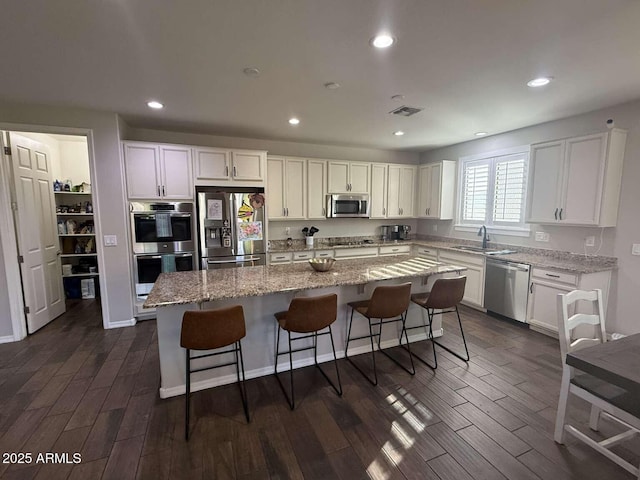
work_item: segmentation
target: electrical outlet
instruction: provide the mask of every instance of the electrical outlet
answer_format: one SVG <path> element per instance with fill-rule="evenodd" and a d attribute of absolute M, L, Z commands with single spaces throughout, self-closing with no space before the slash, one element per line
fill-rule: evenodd
<path fill-rule="evenodd" d="M 545 232 L 536 232 L 535 235 L 535 241 L 542 242 L 548 242 L 549 240 L 549 234 Z"/>
<path fill-rule="evenodd" d="M 595 245 L 595 236 L 590 236 L 585 238 L 585 246 L 590 247 L 596 246 Z"/>
<path fill-rule="evenodd" d="M 633 244 L 632 247 L 632 255 L 640 255 L 640 244 Z"/>
<path fill-rule="evenodd" d="M 113 246 L 117 246 L 117 236 L 115 235 L 104 235 L 103 240 L 104 246 L 106 247 Z"/>
<path fill-rule="evenodd" d="M 290 227 L 285 227 L 285 234 L 288 238 L 290 235 Z"/>

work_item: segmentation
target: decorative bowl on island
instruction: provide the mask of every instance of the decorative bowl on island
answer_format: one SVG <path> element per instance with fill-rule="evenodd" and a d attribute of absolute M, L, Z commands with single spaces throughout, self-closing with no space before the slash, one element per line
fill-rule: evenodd
<path fill-rule="evenodd" d="M 315 270 L 319 272 L 325 272 L 331 270 L 335 262 L 335 258 L 323 258 L 315 257 L 310 259 L 309 258 L 309 263 L 313 268 Z"/>

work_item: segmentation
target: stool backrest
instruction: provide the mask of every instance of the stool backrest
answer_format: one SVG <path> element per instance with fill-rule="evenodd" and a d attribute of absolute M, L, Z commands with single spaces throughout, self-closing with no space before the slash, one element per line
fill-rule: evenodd
<path fill-rule="evenodd" d="M 312 297 L 297 297 L 292 300 L 286 315 L 286 330 L 302 333 L 306 333 L 318 331 L 324 329 L 335 321 L 337 317 L 337 294 L 328 294 L 328 295 Z"/>
<path fill-rule="evenodd" d="M 574 290 L 566 294 L 557 294 L 558 327 L 562 362 L 565 361 L 566 354 L 585 347 L 606 342 L 605 320 L 603 308 L 602 290 L 598 289 L 592 291 Z M 572 331 L 580 325 L 594 325 L 594 331 L 593 337 L 581 337 L 572 341 Z M 593 313 L 575 313 L 570 316 L 570 308 L 578 301 L 591 302 L 590 308 Z"/>
<path fill-rule="evenodd" d="M 180 344 L 184 348 L 196 350 L 205 350 L 214 349 L 230 345 L 238 341 L 246 335 L 246 330 L 242 306 L 237 305 L 231 307 L 212 310 L 204 310 L 186 311 L 183 315 Z"/>
<path fill-rule="evenodd" d="M 427 308 L 441 309 L 452 308 L 462 301 L 464 295 L 466 280 L 466 276 L 458 276 L 460 277 L 445 278 L 437 279 L 434 283 L 424 306 Z"/>
<path fill-rule="evenodd" d="M 397 317 L 407 310 L 410 304 L 411 290 L 411 283 L 407 282 L 399 285 L 383 286 L 376 287 L 370 300 L 367 310 L 367 316 L 371 318 L 392 318 Z"/>

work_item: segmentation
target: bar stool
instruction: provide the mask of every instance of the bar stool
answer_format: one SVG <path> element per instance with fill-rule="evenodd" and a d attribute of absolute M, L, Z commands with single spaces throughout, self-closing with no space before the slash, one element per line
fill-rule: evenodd
<path fill-rule="evenodd" d="M 180 344 L 186 351 L 185 441 L 189 439 L 190 392 L 192 373 L 223 367 L 235 364 L 239 389 L 247 422 L 250 422 L 245 383 L 244 365 L 240 340 L 246 335 L 246 330 L 242 305 L 232 306 L 232 307 L 210 310 L 186 311 L 183 315 Z M 223 355 L 229 353 L 235 353 L 235 361 L 201 368 L 191 369 L 191 361 L 208 357 Z M 206 354 L 191 356 L 190 350 L 211 350 L 226 347 L 234 344 L 233 349 Z M 239 373 L 242 372 L 242 380 Z"/>
<path fill-rule="evenodd" d="M 345 351 L 345 357 L 374 387 L 378 382 L 373 338 L 377 335 L 377 344 L 378 350 L 411 375 L 415 375 L 415 368 L 411 354 L 408 338 L 405 327 L 406 315 L 410 302 L 411 282 L 398 285 L 376 287 L 370 299 L 361 301 L 347 303 L 352 310 L 349 323 Z M 396 359 L 383 350 L 380 345 L 382 328 L 384 324 L 399 322 L 403 323 L 398 345 L 402 345 L 402 334 L 405 334 L 411 365 L 411 370 L 404 366 Z M 371 354 L 374 376 L 373 380 L 355 363 L 348 356 L 349 341 L 369 338 L 371 343 Z M 354 311 L 368 319 L 369 325 L 369 334 L 351 338 L 351 332 Z M 378 318 L 377 324 L 371 321 Z M 378 331 L 373 331 L 377 325 Z"/>
<path fill-rule="evenodd" d="M 342 396 L 342 389 L 331 325 L 337 319 L 337 294 L 331 294 L 322 296 L 293 298 L 287 311 L 279 312 L 275 314 L 278 325 L 275 355 L 275 376 L 292 411 L 295 407 L 295 398 L 294 391 L 292 353 L 313 349 L 315 365 L 338 395 Z M 338 387 L 330 379 L 320 366 L 317 360 L 317 346 L 318 336 L 329 335 L 334 358 Z M 279 355 L 289 355 L 290 365 L 290 382 L 291 396 L 289 397 L 283 384 L 278 374 L 278 361 Z M 280 339 L 280 329 L 288 332 L 288 351 L 279 352 Z M 313 346 L 292 349 L 292 342 L 306 339 L 313 338 Z M 306 335 L 291 337 L 291 332 Z M 329 330 L 322 333 L 317 333 L 325 328 Z"/>
<path fill-rule="evenodd" d="M 435 370 L 437 367 L 437 359 L 435 345 L 437 345 L 463 361 L 468 362 L 470 358 L 458 309 L 458 305 L 463 298 L 466 284 L 466 276 L 461 276 L 457 277 L 436 279 L 430 292 L 411 295 L 411 301 L 427 310 L 428 320 L 428 336 L 432 343 L 434 359 L 433 365 L 417 355 L 413 354 L 419 360 L 429 367 Z M 438 313 L 456 313 L 465 350 L 466 358 L 460 354 L 453 351 L 448 347 L 435 340 L 433 336 L 432 325 L 436 309 L 441 311 Z M 424 322 L 422 326 L 409 327 L 408 329 L 425 328 Z"/>

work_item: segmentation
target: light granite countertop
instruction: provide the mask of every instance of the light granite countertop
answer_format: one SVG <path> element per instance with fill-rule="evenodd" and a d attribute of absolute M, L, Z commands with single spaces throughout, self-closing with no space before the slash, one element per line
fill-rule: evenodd
<path fill-rule="evenodd" d="M 391 245 L 414 245 L 440 249 L 462 254 L 477 255 L 508 261 L 527 264 L 536 267 L 547 268 L 576 274 L 583 273 L 592 273 L 617 269 L 617 258 L 602 256 L 588 256 L 568 252 L 500 244 L 489 242 L 489 250 L 510 250 L 515 252 L 510 254 L 488 255 L 486 253 L 463 250 L 454 247 L 461 245 L 480 246 L 479 242 L 460 239 L 417 239 L 402 241 L 382 241 L 373 237 L 346 237 L 342 239 L 318 239 L 313 248 L 307 248 L 303 241 L 294 240 L 292 246 L 286 246 L 285 241 L 272 241 L 269 253 L 294 252 L 313 250 L 338 249 L 345 249 L 363 247 L 375 247 Z"/>
<path fill-rule="evenodd" d="M 465 267 L 444 264 L 424 258 L 416 257 L 393 256 L 395 257 L 378 257 L 354 260 L 337 260 L 332 269 L 327 272 L 315 272 L 308 263 L 277 265 L 167 273 L 162 273 L 156 281 L 153 288 L 144 304 L 144 308 L 149 308 L 216 300 L 228 298 L 239 298 L 338 286 L 360 285 L 379 280 L 424 277 L 439 274 L 465 271 Z"/>

